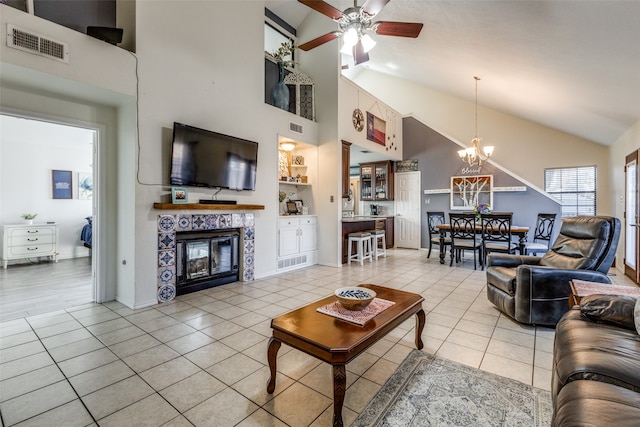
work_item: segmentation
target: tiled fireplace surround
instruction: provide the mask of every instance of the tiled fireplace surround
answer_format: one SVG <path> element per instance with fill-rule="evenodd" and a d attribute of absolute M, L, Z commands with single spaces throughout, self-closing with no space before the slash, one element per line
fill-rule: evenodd
<path fill-rule="evenodd" d="M 254 251 L 255 217 L 253 213 L 225 213 L 221 214 L 160 214 L 157 218 L 157 234 L 158 238 L 157 253 L 157 290 L 158 302 L 167 302 L 176 297 L 176 233 L 192 231 L 216 231 L 226 229 L 236 229 L 240 231 L 239 259 L 240 269 L 239 273 L 240 281 L 250 281 L 254 279 Z"/>

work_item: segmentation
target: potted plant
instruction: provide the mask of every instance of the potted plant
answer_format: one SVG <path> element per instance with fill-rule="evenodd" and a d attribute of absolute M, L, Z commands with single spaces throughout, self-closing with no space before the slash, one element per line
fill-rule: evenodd
<path fill-rule="evenodd" d="M 24 220 L 26 224 L 30 225 L 33 224 L 33 220 L 36 216 L 37 218 L 37 214 L 33 214 L 27 213 L 21 215 L 22 219 Z"/>

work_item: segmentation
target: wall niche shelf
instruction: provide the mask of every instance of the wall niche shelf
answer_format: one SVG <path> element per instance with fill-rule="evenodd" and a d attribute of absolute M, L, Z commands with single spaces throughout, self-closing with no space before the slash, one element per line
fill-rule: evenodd
<path fill-rule="evenodd" d="M 293 182 L 278 181 L 280 185 L 300 186 L 311 186 L 311 183 Z"/>
<path fill-rule="evenodd" d="M 228 210 L 232 211 L 249 210 L 265 210 L 265 205 L 249 204 L 237 204 L 233 205 L 229 204 L 210 204 L 188 203 L 184 204 L 162 203 L 157 202 L 153 204 L 154 209 L 165 210 Z"/>

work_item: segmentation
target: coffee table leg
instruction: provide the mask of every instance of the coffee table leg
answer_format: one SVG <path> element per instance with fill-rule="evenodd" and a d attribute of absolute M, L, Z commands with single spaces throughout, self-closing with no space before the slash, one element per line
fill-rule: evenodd
<path fill-rule="evenodd" d="M 416 331 L 415 344 L 417 349 L 423 349 L 423 343 L 421 337 L 425 324 L 425 312 L 421 308 L 416 314 Z"/>
<path fill-rule="evenodd" d="M 333 365 L 334 394 L 334 406 L 333 427 L 343 427 L 342 410 L 346 389 L 346 369 L 344 364 L 342 365 Z"/>
<path fill-rule="evenodd" d="M 272 337 L 269 341 L 268 348 L 268 360 L 270 371 L 271 376 L 269 381 L 267 385 L 267 391 L 270 395 L 275 391 L 276 375 L 276 361 L 277 353 L 281 345 L 281 342 Z"/>

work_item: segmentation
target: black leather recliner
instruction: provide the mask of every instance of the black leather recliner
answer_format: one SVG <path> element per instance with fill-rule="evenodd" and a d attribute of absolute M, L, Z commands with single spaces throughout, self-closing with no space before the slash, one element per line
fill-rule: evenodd
<path fill-rule="evenodd" d="M 574 279 L 603 283 L 611 283 L 607 274 L 613 262 L 620 234 L 620 220 L 614 217 L 602 216 L 578 216 L 564 218 L 558 237 L 543 257 L 499 254 L 490 254 L 487 258 L 486 276 L 487 280 L 487 297 L 500 310 L 520 323 L 544 325 L 555 325 L 563 314 L 569 310 L 568 299 L 570 292 L 569 282 Z"/>

